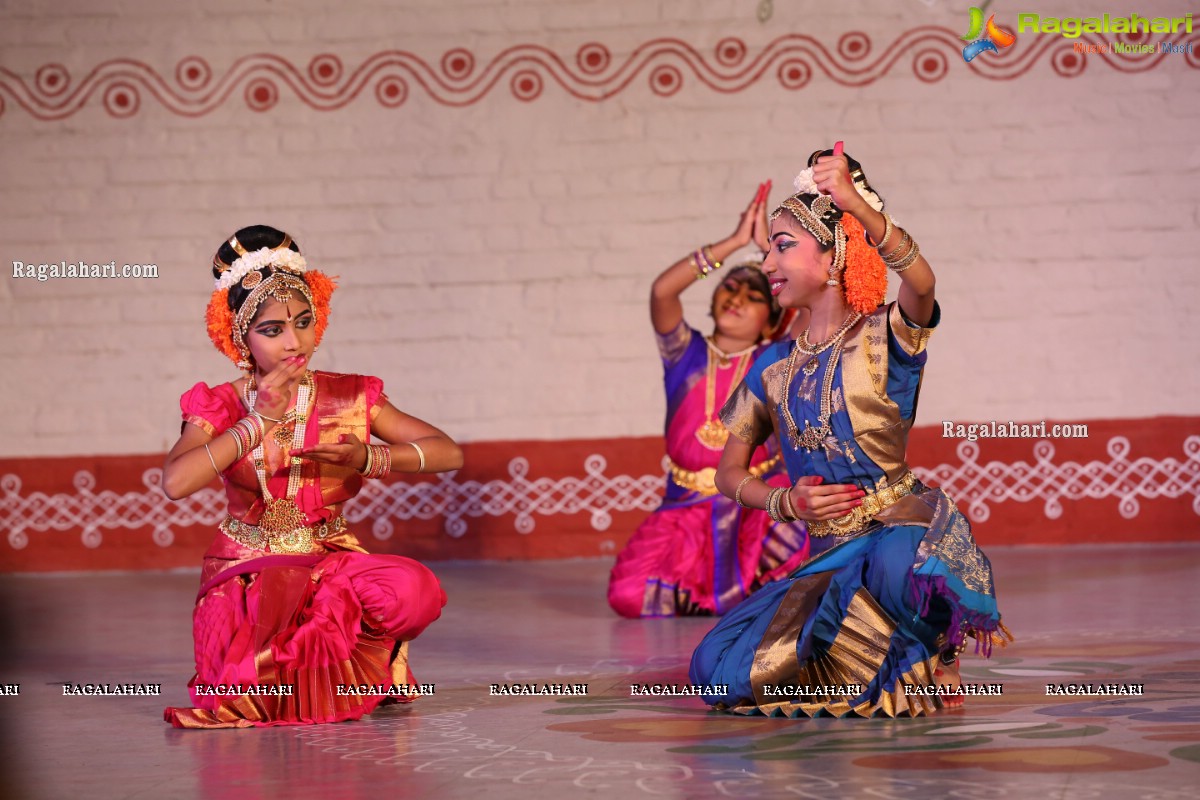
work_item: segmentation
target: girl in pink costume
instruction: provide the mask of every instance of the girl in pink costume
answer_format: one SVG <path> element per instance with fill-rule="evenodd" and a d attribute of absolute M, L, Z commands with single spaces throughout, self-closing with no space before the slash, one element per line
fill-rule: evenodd
<path fill-rule="evenodd" d="M 228 514 L 205 557 L 193 616 L 196 672 L 189 684 L 194 708 L 166 708 L 165 719 L 180 728 L 215 728 L 317 723 L 358 719 L 387 699 L 410 701 L 418 692 L 408 664 L 408 642 L 439 616 L 446 597 L 433 573 L 415 561 L 395 555 L 367 555 L 341 514 L 342 505 L 361 489 L 364 479 L 383 478 L 393 469 L 410 473 L 454 470 L 463 464 L 460 448 L 437 428 L 399 411 L 388 401 L 379 378 L 309 371 L 328 319 L 333 280 L 309 268 L 290 236 L 264 225 L 239 231 L 219 248 L 212 264 L 217 286 L 207 312 L 209 333 L 215 345 L 248 374 L 244 378 L 212 387 L 200 382 L 182 396 L 183 429 L 164 466 L 164 491 L 173 499 L 187 497 L 219 477 L 227 490 Z M 394 445 L 370 444 L 372 436 Z"/>
<path fill-rule="evenodd" d="M 717 491 L 712 479 L 728 434 L 717 414 L 773 333 L 785 328 L 780 308 L 773 300 L 765 277 L 754 260 L 732 268 L 722 276 L 716 272 L 724 260 L 753 241 L 764 251 L 767 246 L 766 196 L 770 186 L 763 183 L 731 236 L 703 247 L 669 267 L 654 282 L 651 295 L 651 317 L 663 363 L 667 401 L 666 444 L 670 462 L 664 501 L 638 528 L 618 557 L 610 578 L 608 601 L 616 613 L 632 618 L 725 613 L 761 585 L 786 575 L 806 559 L 809 544 L 803 524 L 774 524 L 764 511 L 743 509 Z M 719 279 L 712 298 L 713 334 L 705 336 L 684 321 L 680 294 L 698 280 L 712 276 Z M 766 481 L 787 480 L 775 447 L 762 446 L 756 450 L 751 468 Z"/>

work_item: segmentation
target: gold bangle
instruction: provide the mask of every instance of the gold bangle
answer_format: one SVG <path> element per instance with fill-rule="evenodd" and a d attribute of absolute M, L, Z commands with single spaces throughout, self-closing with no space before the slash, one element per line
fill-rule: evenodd
<path fill-rule="evenodd" d="M 754 479 L 755 475 L 748 474 L 739 484 L 735 492 L 734 498 L 737 506 L 745 508 L 746 507 L 741 498 L 741 494 L 747 483 Z"/>
<path fill-rule="evenodd" d="M 213 456 L 209 447 L 209 443 L 206 442 L 204 445 L 204 449 L 205 449 L 213 469 L 219 479 L 223 476 L 220 471 L 217 467 Z"/>
<path fill-rule="evenodd" d="M 879 252 L 885 263 L 892 263 L 905 258 L 910 251 L 914 243 L 911 237 L 905 229 L 899 227 L 900 235 L 900 239 L 896 247 L 887 253 Z"/>
<path fill-rule="evenodd" d="M 423 473 L 426 463 L 425 455 L 422 448 L 415 442 L 411 441 L 409 443 L 417 452 L 419 459 L 419 464 L 416 473 Z"/>
<path fill-rule="evenodd" d="M 710 245 L 704 245 L 701 249 L 702 256 L 705 258 L 709 266 L 712 271 L 718 270 L 722 267 L 723 262 L 716 259 L 713 253 Z"/>
<path fill-rule="evenodd" d="M 900 273 L 912 266 L 920 255 L 919 247 L 915 241 L 910 238 L 911 247 L 904 257 L 895 261 L 885 260 L 885 265 L 893 272 Z"/>
<path fill-rule="evenodd" d="M 373 452 L 369 442 L 363 442 L 365 450 L 365 456 L 364 465 L 357 471 L 362 475 L 367 476 L 371 472 L 373 465 Z"/>
<path fill-rule="evenodd" d="M 779 502 L 779 497 L 781 490 L 779 487 L 775 487 L 770 490 L 765 505 L 765 510 L 770 518 L 775 522 L 782 522 L 780 515 L 778 506 Z"/>
<path fill-rule="evenodd" d="M 883 215 L 885 220 L 885 229 L 883 237 L 877 245 L 873 245 L 881 255 L 888 242 L 893 234 L 896 227 L 890 215 L 885 212 Z"/>
<path fill-rule="evenodd" d="M 798 515 L 790 498 L 790 487 L 789 489 L 785 489 L 782 497 L 783 499 L 784 511 L 791 519 L 787 521 L 796 521 L 799 519 Z"/>

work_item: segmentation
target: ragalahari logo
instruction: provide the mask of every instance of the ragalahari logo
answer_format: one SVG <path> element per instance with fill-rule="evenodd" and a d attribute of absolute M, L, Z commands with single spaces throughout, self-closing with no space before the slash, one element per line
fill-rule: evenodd
<path fill-rule="evenodd" d="M 977 56 L 986 51 L 998 53 L 998 48 L 1008 48 L 1015 42 L 1016 37 L 1010 32 L 998 27 L 995 23 L 994 14 L 987 18 L 986 27 L 984 23 L 984 12 L 979 8 L 973 6 L 970 10 L 970 27 L 968 33 L 960 38 L 970 43 L 963 49 L 963 57 L 966 62 L 970 62 Z"/>

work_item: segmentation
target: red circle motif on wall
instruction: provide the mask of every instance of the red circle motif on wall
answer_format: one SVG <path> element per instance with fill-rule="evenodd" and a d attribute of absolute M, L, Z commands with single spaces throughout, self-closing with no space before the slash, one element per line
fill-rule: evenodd
<path fill-rule="evenodd" d="M 1051 65 L 1055 72 L 1062 77 L 1076 77 L 1084 72 L 1086 65 L 1086 59 L 1075 53 L 1071 46 L 1057 48 L 1051 55 Z"/>
<path fill-rule="evenodd" d="M 512 93 L 517 99 L 527 102 L 534 100 L 540 95 L 543 89 L 543 82 L 541 77 L 537 72 L 530 70 L 523 70 L 514 74 L 510 84 Z"/>
<path fill-rule="evenodd" d="M 839 39 L 837 49 L 839 54 L 848 61 L 860 60 L 869 54 L 871 47 L 870 39 L 864 32 L 853 31 L 845 34 Z"/>
<path fill-rule="evenodd" d="M 315 84 L 323 86 L 329 86 L 335 84 L 341 77 L 343 73 L 343 66 L 341 60 L 333 54 L 319 54 L 312 59 L 308 66 L 308 75 Z"/>
<path fill-rule="evenodd" d="M 594 75 L 604 71 L 611 62 L 611 53 L 604 45 L 597 43 L 587 43 L 578 50 L 576 56 L 576 62 L 579 69 L 585 73 Z"/>
<path fill-rule="evenodd" d="M 450 79 L 461 80 L 467 78 L 475 68 L 475 60 L 471 52 L 463 48 L 455 48 L 446 52 L 442 58 L 441 63 L 442 70 Z"/>
<path fill-rule="evenodd" d="M 103 97 L 103 103 L 106 110 L 110 115 L 119 118 L 126 118 L 136 114 L 140 105 L 140 96 L 135 87 L 127 82 L 113 82 L 105 91 Z"/>
<path fill-rule="evenodd" d="M 212 72 L 210 67 L 205 60 L 197 56 L 187 56 L 179 61 L 175 70 L 176 81 L 185 89 L 192 91 L 201 89 L 208 84 L 211 79 Z"/>
<path fill-rule="evenodd" d="M 683 82 L 682 74 L 676 67 L 669 65 L 660 65 L 650 72 L 649 78 L 650 86 L 653 92 L 663 97 L 668 97 L 676 93 L 682 88 Z"/>
<path fill-rule="evenodd" d="M 51 97 L 61 94 L 68 88 L 70 81 L 69 73 L 62 64 L 46 64 L 35 73 L 35 84 L 40 92 Z"/>
<path fill-rule="evenodd" d="M 1196 37 L 1189 40 L 1184 44 L 1190 44 L 1191 48 L 1183 55 L 1187 64 L 1193 68 L 1200 68 L 1200 37 Z"/>
<path fill-rule="evenodd" d="M 247 84 L 244 95 L 247 104 L 251 110 L 258 112 L 266 111 L 273 107 L 279 101 L 279 93 L 275 83 L 265 78 L 256 78 Z"/>
<path fill-rule="evenodd" d="M 780 64 L 777 75 L 781 85 L 787 90 L 797 90 L 802 88 L 811 80 L 812 74 L 811 68 L 805 61 L 797 59 L 791 59 Z"/>
<path fill-rule="evenodd" d="M 375 92 L 378 102 L 385 107 L 394 108 L 403 104 L 407 98 L 408 92 L 407 83 L 401 78 L 397 76 L 386 76 L 376 84 Z"/>
<path fill-rule="evenodd" d="M 919 79 L 927 83 L 937 82 L 946 76 L 949 66 L 945 54 L 938 50 L 927 49 L 919 52 L 914 57 L 913 66 L 914 72 Z"/>
<path fill-rule="evenodd" d="M 715 59 L 724 66 L 729 67 L 735 66 L 745 58 L 747 47 L 743 41 L 734 37 L 729 37 L 718 41 L 715 50 Z"/>

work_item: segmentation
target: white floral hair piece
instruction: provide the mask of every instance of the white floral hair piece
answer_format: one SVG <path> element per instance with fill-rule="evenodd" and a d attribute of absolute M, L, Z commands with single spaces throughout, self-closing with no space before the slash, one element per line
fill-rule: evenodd
<path fill-rule="evenodd" d="M 822 194 L 817 186 L 813 177 L 813 169 L 809 167 L 800 172 L 794 180 L 794 186 L 797 193 L 817 195 Z"/>
<path fill-rule="evenodd" d="M 228 289 L 240 281 L 245 275 L 268 266 L 274 266 L 296 274 L 302 274 L 306 271 L 307 263 L 303 256 L 290 249 L 275 249 L 264 247 L 258 250 L 239 257 L 215 282 L 216 290 Z"/>
<path fill-rule="evenodd" d="M 797 193 L 816 195 L 823 194 L 817 186 L 813 177 L 813 169 L 809 167 L 800 172 L 793 181 Z M 863 185 L 858 181 L 853 181 L 856 191 L 875 211 L 882 212 L 884 204 L 881 198 L 873 191 L 869 189 L 864 190 Z"/>

